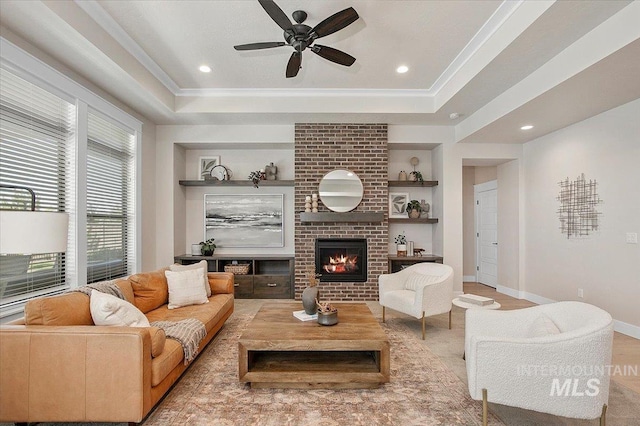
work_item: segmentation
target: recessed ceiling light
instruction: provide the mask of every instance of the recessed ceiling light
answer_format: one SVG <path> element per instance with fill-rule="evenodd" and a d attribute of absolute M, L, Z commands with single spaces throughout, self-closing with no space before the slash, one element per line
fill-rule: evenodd
<path fill-rule="evenodd" d="M 407 66 L 403 65 L 401 66 L 400 66 L 396 69 L 397 73 L 404 74 L 402 73 L 406 73 L 409 69 Z"/>
<path fill-rule="evenodd" d="M 522 130 L 529 130 L 533 128 L 535 126 L 531 125 L 524 125 L 526 126 L 522 126 L 521 129 Z"/>
<path fill-rule="evenodd" d="M 211 72 L 211 68 L 209 66 L 205 65 L 201 65 L 199 68 L 200 71 L 204 73 L 208 73 Z"/>

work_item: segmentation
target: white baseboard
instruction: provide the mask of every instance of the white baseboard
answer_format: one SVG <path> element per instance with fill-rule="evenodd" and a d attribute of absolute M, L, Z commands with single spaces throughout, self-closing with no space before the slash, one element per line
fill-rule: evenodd
<path fill-rule="evenodd" d="M 466 275 L 468 276 L 463 276 L 463 282 L 477 282 L 476 276 L 474 275 Z"/>
<path fill-rule="evenodd" d="M 517 290 L 507 287 L 498 285 L 496 289 L 498 292 L 519 299 L 524 299 L 539 305 L 553 303 L 557 301 L 531 293 Z M 637 339 L 640 339 L 640 326 L 630 324 L 614 319 L 614 330 L 618 332 Z"/>
<path fill-rule="evenodd" d="M 629 324 L 618 320 L 614 320 L 614 330 L 618 332 L 637 339 L 640 339 L 640 326 Z"/>

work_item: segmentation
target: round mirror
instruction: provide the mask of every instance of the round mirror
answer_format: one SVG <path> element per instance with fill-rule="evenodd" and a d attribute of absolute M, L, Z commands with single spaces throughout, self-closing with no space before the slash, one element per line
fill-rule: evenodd
<path fill-rule="evenodd" d="M 319 183 L 319 195 L 322 202 L 329 210 L 337 212 L 347 212 L 356 208 L 362 200 L 363 194 L 363 185 L 359 177 L 354 173 L 348 170 L 335 170 L 326 174 Z"/>

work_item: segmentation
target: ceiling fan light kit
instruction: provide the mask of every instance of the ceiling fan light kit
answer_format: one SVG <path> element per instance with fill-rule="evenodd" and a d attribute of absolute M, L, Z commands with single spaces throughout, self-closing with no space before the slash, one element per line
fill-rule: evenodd
<path fill-rule="evenodd" d="M 293 47 L 294 51 L 288 62 L 285 75 L 288 79 L 294 77 L 298 74 L 302 61 L 302 52 L 309 47 L 312 52 L 325 59 L 343 66 L 350 66 L 355 62 L 356 58 L 342 51 L 326 46 L 314 44 L 316 39 L 330 35 L 346 27 L 357 20 L 359 16 L 355 10 L 351 7 L 338 12 L 327 18 L 313 28 L 303 23 L 307 17 L 307 13 L 301 10 L 294 11 L 292 16 L 296 24 L 292 23 L 286 15 L 273 0 L 258 0 L 260 4 L 277 25 L 283 29 L 285 42 L 260 42 L 233 46 L 237 50 L 255 50 L 279 47 L 287 45 Z"/>

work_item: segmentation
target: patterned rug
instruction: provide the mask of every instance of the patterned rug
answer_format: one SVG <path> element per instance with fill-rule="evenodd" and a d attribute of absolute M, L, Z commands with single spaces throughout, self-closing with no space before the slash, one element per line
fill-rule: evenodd
<path fill-rule="evenodd" d="M 344 425 L 481 425 L 481 402 L 470 399 L 466 387 L 454 373 L 411 334 L 400 321 L 389 321 L 382 325 L 391 342 L 391 382 L 377 389 L 367 390 L 300 390 L 254 389 L 238 381 L 237 354 L 237 342 L 252 316 L 234 314 L 215 339 L 203 352 L 174 388 L 144 423 L 145 426 L 174 424 L 207 425 L 252 425 L 269 426 L 318 424 L 323 426 Z M 503 425 L 496 417 L 490 416 L 490 425 Z"/>

